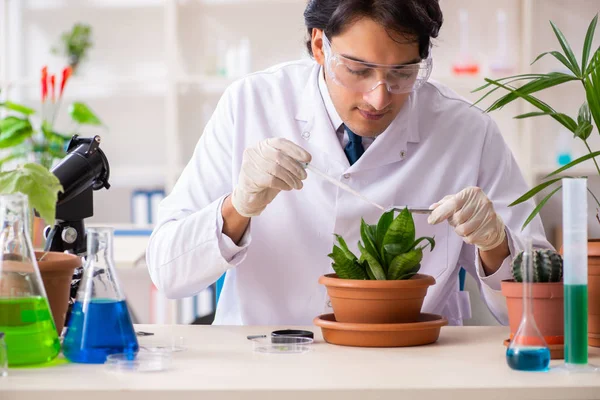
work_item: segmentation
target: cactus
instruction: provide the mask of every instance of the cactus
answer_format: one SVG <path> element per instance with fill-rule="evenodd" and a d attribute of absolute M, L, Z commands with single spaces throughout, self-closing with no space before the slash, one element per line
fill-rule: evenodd
<path fill-rule="evenodd" d="M 561 255 L 552 250 L 546 249 L 537 249 L 533 251 L 533 282 L 558 282 L 562 281 L 563 269 L 563 261 Z M 523 252 L 520 252 L 514 259 L 512 263 L 512 274 L 516 282 L 523 282 Z"/>

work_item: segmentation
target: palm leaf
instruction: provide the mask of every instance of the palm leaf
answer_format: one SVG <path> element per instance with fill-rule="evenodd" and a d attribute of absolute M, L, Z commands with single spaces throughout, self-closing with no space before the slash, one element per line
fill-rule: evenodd
<path fill-rule="evenodd" d="M 546 196 L 542 200 L 535 208 L 525 221 L 522 227 L 523 230 L 536 216 L 552 196 L 562 188 L 562 186 L 563 185 L 559 186 Z"/>
<path fill-rule="evenodd" d="M 555 57 L 555 58 L 569 69 L 573 74 L 577 76 L 579 74 L 580 74 L 563 54 L 557 51 L 548 51 L 550 52 L 545 52 L 541 54 L 531 63 L 532 65 L 540 59 L 544 57 L 545 55 L 550 54 Z"/>
<path fill-rule="evenodd" d="M 581 78 L 581 71 L 578 64 L 573 52 L 568 42 L 563 34 L 557 26 L 551 21 L 549 21 L 559 42 L 561 47 L 563 50 L 573 69 L 576 76 Z"/>
<path fill-rule="evenodd" d="M 568 128 L 571 132 L 575 132 L 577 128 L 577 123 L 571 117 L 567 115 L 562 113 L 552 112 L 532 112 L 523 114 L 513 117 L 516 119 L 521 119 L 540 116 L 550 116 L 555 118 L 559 118 L 563 119 L 568 126 Z"/>
<path fill-rule="evenodd" d="M 584 42 L 584 45 L 582 55 L 582 62 L 581 67 L 582 71 L 587 72 L 587 63 L 590 53 L 593 40 L 594 34 L 598 19 L 598 15 L 597 13 L 591 22 L 588 28 Z"/>
<path fill-rule="evenodd" d="M 528 200 L 547 187 L 558 181 L 562 179 L 563 178 L 557 178 L 550 180 L 543 183 L 533 188 L 509 205 L 509 207 L 515 206 Z"/>

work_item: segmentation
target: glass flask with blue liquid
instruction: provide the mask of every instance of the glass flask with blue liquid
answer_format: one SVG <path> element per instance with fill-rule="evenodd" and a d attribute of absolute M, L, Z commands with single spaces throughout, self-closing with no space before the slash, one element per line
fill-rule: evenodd
<path fill-rule="evenodd" d="M 138 343 L 124 294 L 121 289 L 116 274 L 113 253 L 113 228 L 87 228 L 87 257 L 83 274 L 69 321 L 63 344 L 63 352 L 66 358 L 73 362 L 102 364 L 109 354 L 122 353 L 135 355 L 139 348 Z"/>
<path fill-rule="evenodd" d="M 506 358 L 508 366 L 514 370 L 527 371 L 548 371 L 551 357 L 549 348 L 536 323 L 533 312 L 532 297 L 533 267 L 533 251 L 530 238 L 529 238 L 527 247 L 523 254 L 522 272 L 523 280 L 522 284 L 523 288 L 523 308 L 522 317 L 519 328 L 511 341 L 506 353 Z"/>

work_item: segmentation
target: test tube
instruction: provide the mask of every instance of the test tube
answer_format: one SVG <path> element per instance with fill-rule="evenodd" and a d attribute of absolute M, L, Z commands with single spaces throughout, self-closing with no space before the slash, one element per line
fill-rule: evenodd
<path fill-rule="evenodd" d="M 570 366 L 579 366 L 588 364 L 588 298 L 588 261 L 587 248 L 588 244 L 587 233 L 587 179 L 583 178 L 572 179 L 565 177 L 562 181 L 563 187 L 563 244 L 564 258 L 563 262 L 564 304 L 564 331 L 565 365 Z"/>

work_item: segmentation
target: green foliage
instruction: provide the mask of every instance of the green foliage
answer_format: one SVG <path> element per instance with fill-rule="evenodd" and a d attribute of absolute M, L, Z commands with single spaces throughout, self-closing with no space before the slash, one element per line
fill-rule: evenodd
<path fill-rule="evenodd" d="M 332 266 L 338 277 L 342 279 L 375 280 L 397 280 L 408 279 L 419 271 L 424 249 L 429 245 L 433 251 L 435 244 L 434 238 L 426 237 L 415 239 L 415 226 L 411 213 L 405 208 L 395 219 L 393 210 L 382 214 L 377 225 L 369 225 L 361 218 L 361 240 L 358 244 L 360 258 L 356 257 L 349 249 L 344 239 L 339 235 L 335 235 L 339 245 L 334 245 L 332 252 L 328 255 L 333 261 Z M 419 246 L 422 242 L 426 242 L 423 246 Z"/>
<path fill-rule="evenodd" d="M 90 50 L 93 45 L 92 38 L 92 29 L 90 25 L 81 23 L 78 23 L 73 26 L 71 30 L 61 34 L 61 45 L 52 49 L 53 54 L 61 54 L 67 57 L 70 65 L 73 69 L 75 73 L 78 66 L 82 60 L 86 59 L 88 51 Z"/>
<path fill-rule="evenodd" d="M 36 210 L 39 214 L 48 224 L 53 225 L 55 221 L 55 211 L 58 195 L 63 189 L 57 177 L 41 165 L 33 163 L 29 163 L 10 171 L 0 172 L 0 194 L 11 194 L 22 193 L 28 197 L 30 207 Z"/>
<path fill-rule="evenodd" d="M 547 55 L 551 55 L 561 64 L 568 69 L 569 73 L 555 72 L 544 74 L 523 74 L 506 77 L 494 80 L 486 78 L 486 84 L 474 90 L 473 92 L 488 90 L 475 104 L 477 104 L 498 90 L 504 90 L 509 92 L 495 101 L 487 108 L 486 112 L 498 110 L 518 99 L 524 100 L 539 110 L 516 116 L 517 119 L 549 116 L 573 133 L 574 139 L 582 140 L 590 153 L 558 169 L 546 176 L 548 180 L 538 185 L 514 201 L 511 207 L 529 200 L 545 189 L 550 189 L 550 193 L 544 197 L 540 203 L 527 218 L 522 227 L 525 228 L 536 216 L 551 197 L 560 190 L 559 178 L 553 177 L 583 162 L 592 159 L 600 176 L 600 169 L 595 159 L 600 155 L 600 151 L 593 151 L 587 143 L 595 125 L 596 131 L 600 133 L 600 48 L 591 54 L 593 38 L 598 20 L 597 14 L 589 24 L 584 41 L 584 45 L 580 65 L 569 43 L 559 28 L 552 21 L 550 24 L 562 51 L 551 51 L 543 53 L 536 57 L 532 64 Z M 580 108 L 576 119 L 563 113 L 558 112 L 552 107 L 538 98 L 533 94 L 573 81 L 580 81 L 586 100 Z M 590 193 L 600 208 L 600 203 L 592 192 Z M 557 183 L 554 188 L 549 187 Z"/>
<path fill-rule="evenodd" d="M 533 251 L 533 268 L 532 273 L 533 282 L 561 282 L 563 273 L 563 261 L 561 256 L 554 251 L 547 249 L 537 249 Z M 524 271 L 523 256 L 523 252 L 521 252 L 513 259 L 512 266 L 512 274 L 516 282 L 523 282 Z"/>

